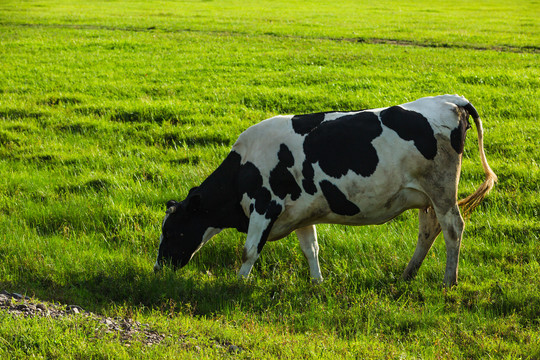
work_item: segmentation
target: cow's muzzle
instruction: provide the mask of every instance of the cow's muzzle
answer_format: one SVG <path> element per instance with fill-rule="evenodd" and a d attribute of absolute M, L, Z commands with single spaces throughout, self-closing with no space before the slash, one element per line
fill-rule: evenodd
<path fill-rule="evenodd" d="M 154 267 L 154 272 L 157 273 L 161 271 L 162 267 L 157 260 L 156 263 L 155 262 L 153 269 Z"/>

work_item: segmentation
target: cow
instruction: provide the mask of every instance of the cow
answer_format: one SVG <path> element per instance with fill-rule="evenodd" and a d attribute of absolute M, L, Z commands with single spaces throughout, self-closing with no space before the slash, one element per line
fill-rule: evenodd
<path fill-rule="evenodd" d="M 315 225 L 322 223 L 353 225 L 383 224 L 409 209 L 419 209 L 419 230 L 416 249 L 402 276 L 406 280 L 414 277 L 437 236 L 442 230 L 446 247 L 446 266 L 443 283 L 449 287 L 457 284 L 459 255 L 464 225 L 460 207 L 465 215 L 470 213 L 491 190 L 497 178 L 488 163 L 484 152 L 482 123 L 477 111 L 469 101 L 457 94 L 422 98 L 398 106 L 350 112 L 325 112 L 302 115 L 275 116 L 250 127 L 239 136 L 228 155 L 215 171 L 197 187 L 191 189 L 183 201 L 170 200 L 166 205 L 157 259 L 153 270 L 158 271 L 167 263 L 176 269 L 185 266 L 199 249 L 223 229 L 232 227 L 247 235 L 238 277 L 247 278 L 266 242 L 278 240 L 295 231 L 302 251 L 308 261 L 312 282 L 317 283 L 323 280 L 318 259 L 319 248 Z M 475 192 L 462 200 L 457 201 L 457 192 L 469 116 L 474 119 L 478 136 L 479 155 L 486 179 Z"/>

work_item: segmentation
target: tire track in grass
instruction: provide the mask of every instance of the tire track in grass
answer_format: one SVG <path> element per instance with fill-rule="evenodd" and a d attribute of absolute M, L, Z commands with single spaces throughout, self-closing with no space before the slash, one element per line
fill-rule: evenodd
<path fill-rule="evenodd" d="M 423 42 L 411 40 L 370 37 L 339 37 L 307 36 L 284 34 L 270 32 L 258 33 L 253 33 L 238 31 L 203 30 L 186 28 L 182 29 L 170 29 L 153 26 L 143 27 L 120 27 L 104 25 L 84 24 L 56 24 L 22 23 L 0 22 L 0 26 L 36 27 L 45 28 L 70 29 L 97 30 L 136 32 L 144 32 L 157 31 L 167 33 L 180 33 L 187 32 L 227 36 L 263 36 L 279 38 L 344 42 L 370 44 L 379 44 L 428 48 L 439 48 L 464 49 L 482 51 L 492 51 L 516 53 L 540 53 L 540 46 L 532 45 L 519 46 L 507 45 L 498 45 L 488 46 L 472 44 L 460 44 L 427 42 Z"/>

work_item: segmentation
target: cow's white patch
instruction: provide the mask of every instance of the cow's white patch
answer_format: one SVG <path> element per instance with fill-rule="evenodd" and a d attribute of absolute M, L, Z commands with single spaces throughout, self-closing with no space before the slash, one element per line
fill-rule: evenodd
<path fill-rule="evenodd" d="M 170 214 L 166 214 L 163 221 L 162 222 L 162 227 L 163 227 Z"/>
<path fill-rule="evenodd" d="M 154 271 L 158 271 L 161 270 L 162 267 L 160 266 L 158 261 L 159 259 L 159 250 L 158 253 L 158 259 L 156 259 L 156 261 L 154 265 Z M 160 238 L 160 243 L 158 249 L 160 248 L 163 240 L 163 236 L 161 233 Z M 167 215 L 166 215 L 165 219 L 169 216 Z M 163 223 L 163 225 L 165 221 L 164 219 Z"/>
<path fill-rule="evenodd" d="M 224 229 L 220 228 L 209 227 L 205 232 L 203 235 L 201 244 L 199 246 L 195 251 L 194 254 L 198 251 L 200 250 L 200 248 L 214 236 L 216 235 Z"/>
<path fill-rule="evenodd" d="M 164 226 L 167 219 L 168 219 L 169 215 L 170 214 L 166 214 L 163 221 L 162 222 L 162 230 Z M 159 246 L 161 246 L 163 239 L 163 235 L 161 235 L 160 238 L 160 242 Z"/>
<path fill-rule="evenodd" d="M 159 265 L 158 260 L 158 259 L 156 259 L 156 263 L 154 265 L 154 271 L 158 271 L 161 270 L 162 267 Z M 162 222 L 162 229 L 166 221 L 169 216 L 169 214 L 166 214 L 163 221 Z M 163 234 L 161 234 L 160 237 L 160 241 L 158 249 L 160 248 L 163 241 Z M 159 251 L 158 253 L 158 257 L 159 259 Z"/>

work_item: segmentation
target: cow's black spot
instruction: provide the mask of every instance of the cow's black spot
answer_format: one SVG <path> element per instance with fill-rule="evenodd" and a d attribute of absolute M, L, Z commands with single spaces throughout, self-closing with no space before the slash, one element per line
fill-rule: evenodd
<path fill-rule="evenodd" d="M 311 163 L 307 161 L 304 161 L 303 164 L 302 175 L 303 173 L 304 178 L 302 181 L 302 185 L 306 193 L 313 195 L 316 191 L 316 187 L 314 181 L 313 182 L 314 175 L 314 171 L 313 167 Z"/>
<path fill-rule="evenodd" d="M 280 149 L 278 153 L 278 159 L 284 166 L 288 167 L 292 167 L 294 164 L 294 159 L 293 155 L 289 149 L 285 144 L 280 144 Z"/>
<path fill-rule="evenodd" d="M 260 214 L 264 214 L 267 210 L 269 206 L 271 199 L 271 195 L 270 191 L 266 188 L 265 187 L 261 187 L 257 192 L 255 196 L 255 207 L 256 211 Z"/>
<path fill-rule="evenodd" d="M 284 144 L 281 144 L 278 156 L 279 161 L 275 167 L 270 173 L 269 184 L 274 194 L 283 199 L 288 195 L 290 195 L 292 200 L 298 199 L 301 193 L 301 189 L 297 183 L 295 178 L 287 168 L 294 166 L 294 158 L 288 147 Z"/>
<path fill-rule="evenodd" d="M 283 207 L 274 200 L 269 204 L 265 217 L 271 221 L 263 232 L 260 240 L 257 247 L 257 251 L 259 254 L 262 250 L 268 239 L 268 237 L 275 222 L 281 213 Z"/>
<path fill-rule="evenodd" d="M 463 124 L 464 123 L 460 121 L 458 127 L 452 130 L 451 134 L 450 135 L 450 139 L 451 145 L 455 151 L 459 154 L 462 154 L 464 149 L 464 145 L 465 139 L 466 129 Z"/>
<path fill-rule="evenodd" d="M 399 106 L 394 106 L 384 110 L 380 114 L 382 123 L 389 128 L 393 130 L 403 139 L 407 141 L 413 141 L 415 146 L 418 150 L 425 158 L 430 160 L 434 159 L 437 153 L 437 140 L 435 139 L 433 130 L 427 119 L 421 114 L 417 112 L 404 109 Z"/>
<path fill-rule="evenodd" d="M 319 113 L 300 115 L 295 115 L 291 120 L 293 129 L 297 134 L 304 135 L 310 132 L 320 124 L 324 119 L 326 113 L 323 112 Z"/>
<path fill-rule="evenodd" d="M 282 208 L 283 207 L 274 200 L 272 200 L 269 205 L 266 213 L 265 216 L 268 219 L 277 219 L 277 217 L 281 214 Z"/>
<path fill-rule="evenodd" d="M 474 106 L 470 103 L 469 103 L 463 107 L 468 113 L 471 116 L 475 119 L 479 118 L 479 115 L 477 111 Z"/>
<path fill-rule="evenodd" d="M 258 168 L 252 162 L 246 162 L 245 164 L 241 165 L 238 174 L 238 204 L 245 193 L 251 199 L 255 200 L 255 203 L 250 206 L 250 212 L 256 211 L 260 214 L 268 214 L 268 211 L 272 212 L 275 207 L 275 201 L 271 201 L 272 195 L 270 191 L 265 187 L 263 185 L 263 181 L 262 176 Z M 294 158 L 292 158 L 292 154 L 290 154 L 290 159 L 285 150 L 284 152 L 277 156 L 284 158 L 284 163 L 290 163 L 291 159 L 294 163 Z"/>
<path fill-rule="evenodd" d="M 345 194 L 336 186 L 327 180 L 322 180 L 319 184 L 324 195 L 328 203 L 330 208 L 335 214 L 351 216 L 358 214 L 360 210 L 357 205 L 348 200 Z"/>
<path fill-rule="evenodd" d="M 238 177 L 239 197 L 238 201 L 239 203 L 243 194 L 247 194 L 249 198 L 255 200 L 254 208 L 259 214 L 263 214 L 266 212 L 271 200 L 271 193 L 267 188 L 263 186 L 263 180 L 259 170 L 252 162 L 247 162 L 240 166 Z M 253 212 L 253 209 L 250 205 L 250 212 Z"/>
<path fill-rule="evenodd" d="M 240 194 L 246 194 L 252 199 L 254 199 L 261 188 L 263 182 L 262 177 L 258 168 L 254 164 L 250 162 L 246 162 L 245 164 L 241 165 L 239 170 L 238 177 L 238 189 Z"/>
<path fill-rule="evenodd" d="M 339 178 L 351 170 L 357 174 L 367 177 L 373 174 L 379 161 L 376 151 L 371 142 L 382 133 L 382 126 L 377 116 L 370 112 L 361 112 L 353 115 L 346 115 L 331 121 L 323 122 L 306 136 L 303 146 L 306 158 L 303 168 L 303 173 L 305 177 L 303 184 L 307 192 L 312 191 L 313 169 L 310 169 L 311 164 L 318 162 L 322 170 L 327 174 L 335 178 Z"/>

